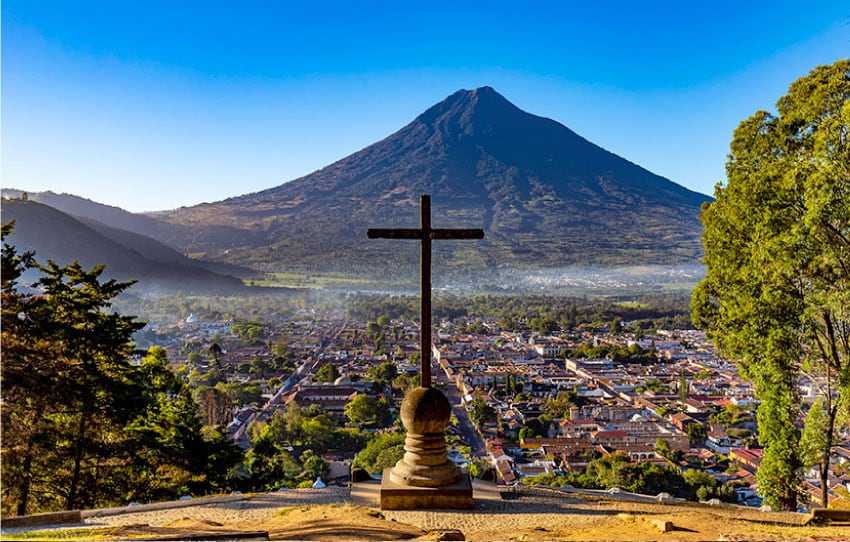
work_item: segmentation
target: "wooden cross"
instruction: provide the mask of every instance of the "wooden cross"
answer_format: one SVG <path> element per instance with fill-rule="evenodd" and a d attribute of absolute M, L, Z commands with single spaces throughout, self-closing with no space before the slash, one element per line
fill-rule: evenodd
<path fill-rule="evenodd" d="M 431 241 L 447 239 L 481 239 L 485 236 L 482 229 L 431 229 L 430 195 L 422 195 L 420 199 L 420 229 L 367 229 L 367 238 L 374 239 L 380 238 L 389 239 L 416 239 L 421 240 L 420 274 L 421 294 L 421 329 L 420 338 L 421 360 L 421 387 L 431 387 Z"/>

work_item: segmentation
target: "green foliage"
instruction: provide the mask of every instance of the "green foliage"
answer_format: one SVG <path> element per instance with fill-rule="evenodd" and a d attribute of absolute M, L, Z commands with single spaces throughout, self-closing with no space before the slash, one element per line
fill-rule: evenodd
<path fill-rule="evenodd" d="M 620 453 L 616 453 L 611 455 L 595 460 L 588 466 L 586 474 L 594 478 L 597 484 L 603 487 L 616 487 L 638 493 L 653 495 L 663 492 L 667 492 L 675 496 L 683 496 L 687 494 L 687 485 L 678 469 L 670 466 L 661 466 L 655 463 L 631 463 L 627 455 Z"/>
<path fill-rule="evenodd" d="M 733 503 L 737 497 L 732 487 L 720 484 L 713 476 L 700 470 L 693 469 L 682 473 L 676 466 L 644 462 L 632 463 L 626 454 L 619 452 L 611 455 L 593 460 L 583 472 L 575 472 L 560 476 L 550 473 L 524 479 L 524 485 L 540 484 L 557 487 L 565 485 L 590 489 L 608 489 L 616 487 L 627 491 L 649 495 L 665 492 L 677 497 L 692 500 L 705 500 L 715 497 Z M 664 441 L 659 439 L 659 449 Z"/>
<path fill-rule="evenodd" d="M 542 317 L 540 318 L 532 318 L 528 320 L 528 327 L 543 335 L 548 335 L 560 330 L 560 326 L 557 321 L 556 321 L 550 317 Z"/>
<path fill-rule="evenodd" d="M 319 369 L 314 376 L 314 380 L 320 382 L 326 382 L 331 383 L 335 381 L 340 375 L 338 369 L 334 366 L 332 362 L 328 362 Z"/>
<path fill-rule="evenodd" d="M 277 444 L 284 447 L 310 448 L 316 455 L 324 455 L 328 453 L 353 453 L 359 450 L 365 445 L 366 437 L 360 431 L 353 429 L 343 429 L 337 428 L 333 420 L 320 408 L 313 406 L 308 409 L 303 409 L 293 402 L 281 413 L 276 413 L 268 424 L 257 431 L 257 438 L 269 438 Z"/>
<path fill-rule="evenodd" d="M 668 460 L 676 463 L 682 459 L 682 452 L 678 450 L 673 450 L 670 446 L 668 441 L 662 438 L 656 439 L 655 448 L 656 453 Z"/>
<path fill-rule="evenodd" d="M 469 414 L 470 418 L 477 427 L 482 428 L 485 422 L 495 422 L 497 413 L 496 410 L 481 399 L 475 398 L 470 404 Z"/>
<path fill-rule="evenodd" d="M 193 396 L 198 406 L 202 422 L 205 426 L 214 427 L 226 424 L 230 421 L 231 411 L 234 404 L 232 398 L 219 387 L 199 386 L 193 390 Z"/>
<path fill-rule="evenodd" d="M 331 449 L 334 445 L 333 440 L 335 428 L 335 424 L 331 418 L 326 414 L 321 414 L 307 418 L 302 422 L 301 429 L 303 436 L 302 444 L 315 450 L 324 452 Z"/>
<path fill-rule="evenodd" d="M 206 445 L 207 450 L 205 456 L 204 481 L 208 489 L 204 491 L 211 493 L 223 493 L 241 487 L 245 473 L 243 467 L 244 452 L 221 429 L 215 428 L 207 438 Z"/>
<path fill-rule="evenodd" d="M 491 467 L 491 464 L 486 460 L 480 457 L 473 457 L 468 464 L 468 472 L 471 478 L 476 479 L 480 479 L 484 474 L 487 469 Z"/>
<path fill-rule="evenodd" d="M 701 501 L 706 501 L 713 498 L 717 498 L 725 502 L 737 502 L 737 495 L 732 486 L 728 484 L 721 484 L 716 478 L 702 470 L 696 469 L 689 469 L 683 473 L 683 479 L 690 488 L 690 493 L 689 498 Z"/>
<path fill-rule="evenodd" d="M 131 283 L 101 282 L 102 266 L 86 272 L 77 262 L 62 268 L 51 262 L 45 267 L 38 266 L 43 275 L 38 284 L 43 288 L 44 296 L 31 296 L 17 293 L 13 280 L 3 282 L 11 288 L 3 291 L 3 436 L 4 457 L 18 457 L 20 462 L 3 460 L 5 501 L 14 490 L 18 513 L 25 513 L 31 505 L 33 509 L 79 506 L 92 496 L 96 483 L 89 465 L 115 449 L 114 438 L 121 436 L 121 427 L 146 407 L 138 398 L 140 383 L 132 366 L 126 361 L 132 352 L 131 334 L 143 326 L 131 318 L 105 312 L 110 300 L 129 287 Z M 35 474 L 47 471 L 51 487 L 39 484 Z M 40 502 L 30 503 L 30 496 L 38 498 Z M 60 442 L 62 450 L 55 449 Z"/>
<path fill-rule="evenodd" d="M 377 457 L 374 464 L 372 474 L 382 473 L 385 469 L 395 466 L 399 460 L 401 460 L 405 452 L 403 445 L 398 445 L 382 450 Z"/>
<path fill-rule="evenodd" d="M 420 386 L 421 382 L 421 374 L 417 372 L 418 373 L 413 374 L 407 373 L 400 374 L 394 381 L 394 385 L 406 391 Z"/>
<path fill-rule="evenodd" d="M 231 327 L 230 332 L 240 337 L 243 342 L 250 345 L 259 344 L 263 343 L 264 333 L 264 329 L 262 324 L 241 322 L 243 323 L 234 323 Z"/>
<path fill-rule="evenodd" d="M 823 398 L 818 398 L 811 407 L 807 415 L 803 433 L 800 440 L 801 456 L 802 466 L 807 467 L 814 465 L 819 465 L 823 460 L 823 455 L 830 449 L 830 445 L 835 443 L 827 443 L 828 433 L 828 418 L 825 410 Z"/>
<path fill-rule="evenodd" d="M 368 472 L 374 474 L 381 473 L 385 468 L 394 466 L 397 461 L 401 459 L 404 454 L 404 446 L 405 434 L 401 432 L 396 432 L 376 436 L 366 444 L 365 448 L 359 452 L 353 461 L 351 466 L 362 468 Z"/>
<path fill-rule="evenodd" d="M 207 457 L 207 442 L 203 439 L 200 420 L 197 415 L 197 407 L 187 387 L 179 381 L 167 365 L 164 351 L 152 351 L 145 358 L 141 368 L 145 374 L 144 380 L 151 383 L 149 391 L 153 396 L 145 411 L 124 427 L 124 433 L 129 439 L 128 445 L 133 446 L 134 468 L 138 469 L 143 466 L 148 473 L 170 473 L 167 478 L 163 477 L 152 486 L 134 489 L 130 494 L 134 500 L 141 498 L 156 500 L 169 498 L 182 491 L 202 490 L 203 486 L 193 483 L 192 475 L 200 472 L 194 469 L 198 459 Z"/>
<path fill-rule="evenodd" d="M 257 383 L 246 382 L 218 382 L 215 386 L 215 388 L 225 394 L 230 400 L 232 404 L 241 406 L 250 404 L 259 405 L 262 400 L 262 391 Z"/>
<path fill-rule="evenodd" d="M 749 438 L 753 437 L 753 432 L 750 430 L 745 428 L 731 427 L 727 429 L 727 433 L 730 437 L 743 440 Z"/>
<path fill-rule="evenodd" d="M 358 394 L 350 401 L 345 406 L 344 413 L 351 423 L 360 427 L 370 426 L 381 427 L 385 427 L 392 422 L 392 417 L 390 413 L 388 401 L 384 398 L 377 399 L 367 394 Z"/>
<path fill-rule="evenodd" d="M 483 322 L 479 319 L 477 319 L 473 322 L 469 322 L 462 330 L 464 333 L 475 334 L 485 334 L 487 331 L 487 329 Z"/>
<path fill-rule="evenodd" d="M 642 392 L 648 390 L 657 393 L 666 393 L 667 389 L 665 385 L 656 377 L 652 377 L 644 381 L 635 391 Z"/>
<path fill-rule="evenodd" d="M 145 500 L 174 497 L 184 491 L 203 492 L 227 486 L 230 469 L 241 460 L 241 452 L 216 437 L 208 441 L 203 436 L 195 402 L 188 390 L 168 366 L 164 348 L 151 348 L 139 366 L 128 362 L 134 351 L 131 335 L 145 324 L 111 310 L 111 302 L 132 284 L 101 280 L 102 266 L 86 271 L 77 263 L 61 267 L 52 262 L 40 267 L 29 255 L 20 256 L 4 240 L 2 308 L 3 398 L 3 513 L 21 514 L 65 508 L 92 507 L 123 503 L 126 499 Z M 23 294 L 16 289 L 23 270 L 30 268 L 42 273 L 36 284 L 42 295 Z M 219 470 L 217 475 L 204 476 L 213 464 Z"/>
<path fill-rule="evenodd" d="M 524 442 L 526 440 L 530 438 L 535 438 L 536 436 L 533 430 L 525 425 L 519 429 L 518 436 L 520 442 Z"/>
<path fill-rule="evenodd" d="M 387 361 L 377 366 L 369 366 L 368 373 L 369 377 L 381 388 L 391 384 L 398 376 L 398 370 L 395 364 L 390 361 Z"/>
<path fill-rule="evenodd" d="M 694 376 L 694 380 L 698 381 L 705 380 L 711 377 L 713 373 L 710 369 L 704 369 L 700 371 Z"/>
<path fill-rule="evenodd" d="M 689 397 L 690 391 L 690 383 L 685 375 L 684 371 L 681 371 L 678 386 L 679 400 L 684 404 Z"/>
<path fill-rule="evenodd" d="M 334 431 L 333 436 L 333 442 L 332 451 L 353 455 L 363 449 L 371 434 L 367 432 L 363 432 L 357 429 L 351 428 L 342 428 Z"/>
<path fill-rule="evenodd" d="M 247 453 L 245 459 L 245 464 L 250 476 L 249 489 L 253 491 L 272 491 L 281 487 L 290 487 L 301 471 L 301 467 L 291 454 L 276 443 L 268 436 L 262 436 Z"/>
<path fill-rule="evenodd" d="M 400 319 L 411 320 L 417 317 L 419 311 L 416 299 L 410 296 L 384 296 L 357 294 L 348 298 L 348 312 L 351 317 L 361 321 L 374 321 L 381 317 L 392 319 Z"/>
<path fill-rule="evenodd" d="M 726 429 L 740 424 L 754 421 L 755 418 L 754 413 L 745 407 L 730 402 L 721 412 L 709 416 L 709 422 L 715 424 L 722 424 Z"/>
<path fill-rule="evenodd" d="M 687 432 L 688 437 L 691 447 L 698 447 L 704 444 L 708 436 L 705 426 L 699 423 L 693 423 L 688 425 Z"/>
<path fill-rule="evenodd" d="M 572 392 L 559 392 L 556 396 L 547 398 L 543 406 L 544 412 L 554 418 L 569 418 L 570 410 L 573 406 L 582 406 L 588 403 L 587 398 L 581 397 L 574 391 Z"/>
<path fill-rule="evenodd" d="M 187 364 L 191 366 L 197 366 L 202 365 L 203 359 L 200 353 L 192 351 L 188 353 L 187 358 Z"/>
<path fill-rule="evenodd" d="M 312 455 L 303 461 L 304 475 L 311 480 L 315 480 L 320 477 L 324 480 L 327 480 L 330 472 L 330 463 L 324 458 L 317 455 Z"/>
<path fill-rule="evenodd" d="M 284 359 L 288 359 L 293 356 L 293 352 L 289 346 L 285 335 L 280 335 L 277 340 L 272 346 L 272 354 L 277 358 Z"/>
<path fill-rule="evenodd" d="M 688 300 L 685 295 L 672 293 L 636 295 L 630 304 L 615 303 L 602 299 L 545 295 L 457 295 L 440 293 L 434 296 L 432 310 L 434 318 L 451 320 L 473 314 L 479 318 L 496 318 L 503 329 L 513 330 L 522 328 L 524 323 L 529 329 L 534 328 L 547 333 L 559 329 L 563 323 L 568 328 L 595 322 L 610 322 L 617 318 L 629 322 L 638 329 L 692 329 Z M 363 321 L 376 320 L 382 313 L 393 319 L 415 320 L 418 316 L 418 296 L 408 296 L 369 294 L 359 294 L 348 297 L 348 313 L 350 317 Z"/>
<path fill-rule="evenodd" d="M 757 477 L 760 491 L 771 506 L 795 510 L 799 491 L 797 473 L 802 466 L 794 423 L 800 411 L 796 385 L 803 352 L 808 363 L 845 395 L 850 377 L 850 267 L 850 240 L 846 237 L 850 222 L 850 159 L 850 142 L 846 135 L 850 110 L 850 60 L 841 60 L 830 66 L 821 66 L 792 84 L 788 93 L 777 102 L 777 116 L 761 110 L 740 124 L 734 134 L 727 169 L 728 185 L 717 185 L 715 202 L 702 208 L 707 275 L 693 292 L 693 321 L 708 331 L 725 356 L 738 359 L 742 374 L 753 381 L 762 404 L 758 414 L 759 437 L 766 453 Z M 830 404 L 827 417 L 833 425 L 836 412 Z"/>
<path fill-rule="evenodd" d="M 822 484 L 826 483 L 827 477 L 829 476 L 830 458 L 832 448 L 840 443 L 835 433 L 835 426 L 841 422 L 846 422 L 846 417 L 838 415 L 838 406 L 834 400 L 830 400 L 820 397 L 812 405 L 807 415 L 805 424 L 800 441 L 800 454 L 803 467 L 817 466 Z M 847 394 L 838 399 L 848 400 Z"/>
<path fill-rule="evenodd" d="M 27 270 L 37 267 L 34 257 L 34 252 L 18 253 L 15 247 L 5 242 L 6 238 L 12 234 L 14 229 L 14 220 L 7 223 L 0 223 L 0 235 L 3 241 L 2 252 L 2 267 L 0 267 L 0 273 L 2 276 L 2 292 L 8 296 L 16 297 L 20 296 L 20 300 L 26 298 L 17 292 L 18 281 Z"/>
<path fill-rule="evenodd" d="M 541 438 L 548 435 L 549 429 L 551 424 L 551 420 L 545 414 L 538 417 L 527 418 L 523 427 L 520 431 L 523 429 L 528 429 L 527 437 L 537 438 Z"/>

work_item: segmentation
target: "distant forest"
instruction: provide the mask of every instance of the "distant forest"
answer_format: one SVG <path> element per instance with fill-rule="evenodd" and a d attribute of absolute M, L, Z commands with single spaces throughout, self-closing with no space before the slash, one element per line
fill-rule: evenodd
<path fill-rule="evenodd" d="M 434 297 L 432 312 L 436 318 L 445 320 L 488 318 L 496 318 L 503 329 L 515 329 L 527 327 L 543 333 L 582 326 L 607 327 L 615 320 L 622 322 L 626 328 L 635 330 L 674 329 L 689 329 L 693 327 L 690 320 L 689 295 L 684 293 L 641 295 L 627 301 L 616 298 L 570 297 L 537 295 L 510 296 L 504 295 L 440 295 Z M 419 298 L 415 296 L 383 296 L 363 294 L 349 297 L 347 308 L 349 316 L 361 320 L 373 320 L 381 315 L 392 318 L 418 318 L 419 308 Z"/>
<path fill-rule="evenodd" d="M 545 332 L 584 326 L 608 328 L 613 320 L 621 321 L 625 330 L 644 331 L 659 329 L 693 329 L 690 314 L 690 295 L 687 291 L 610 297 L 527 295 L 482 295 L 438 294 L 433 297 L 432 315 L 438 320 L 479 319 L 496 318 L 504 330 L 525 327 Z M 419 295 L 380 294 L 374 293 L 342 294 L 305 290 L 262 295 L 220 297 L 175 295 L 153 298 L 139 298 L 126 294 L 114 302 L 116 308 L 144 319 L 184 318 L 191 314 L 202 320 L 273 321 L 290 318 L 301 312 L 330 315 L 362 321 L 374 321 L 381 316 L 391 319 L 419 320 Z"/>

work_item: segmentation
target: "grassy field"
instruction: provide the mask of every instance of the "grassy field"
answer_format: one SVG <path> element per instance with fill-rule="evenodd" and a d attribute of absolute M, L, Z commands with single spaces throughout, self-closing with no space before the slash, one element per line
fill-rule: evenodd
<path fill-rule="evenodd" d="M 271 272 L 259 279 L 249 279 L 245 281 L 248 286 L 285 288 L 311 288 L 315 289 L 336 288 L 343 288 L 374 287 L 379 285 L 376 281 L 364 278 L 346 276 L 339 274 L 313 274 L 282 272 Z"/>

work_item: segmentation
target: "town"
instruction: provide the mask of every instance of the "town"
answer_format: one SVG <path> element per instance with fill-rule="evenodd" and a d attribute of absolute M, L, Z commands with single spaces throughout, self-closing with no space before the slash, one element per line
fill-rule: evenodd
<path fill-rule="evenodd" d="M 643 332 L 616 318 L 605 326 L 584 324 L 566 329 L 533 321 L 462 317 L 442 319 L 436 327 L 432 354 L 434 384 L 447 395 L 455 411 L 448 432 L 451 458 L 475 474 L 505 485 L 581 482 L 590 464 L 603 460 L 639 468 L 674 467 L 699 488 L 695 498 L 761 506 L 755 477 L 761 458 L 752 385 L 740 376 L 734 362 L 722 359 L 702 331 L 691 329 L 661 329 Z M 289 409 L 320 412 L 339 426 L 356 426 L 379 435 L 390 430 L 405 390 L 419 384 L 418 322 L 381 316 L 372 321 L 355 319 L 339 312 L 300 309 L 274 322 L 245 323 L 188 316 L 149 323 L 139 346 L 164 348 L 175 371 L 194 388 L 204 424 L 226 426 L 228 436 L 245 449 Z M 830 461 L 829 502 L 846 501 L 850 487 L 850 435 L 843 433 Z M 357 450 L 336 449 L 325 453 L 327 481 L 348 482 Z M 802 479 L 809 506 L 822 506 L 819 473 L 815 466 Z M 799 380 L 800 395 L 805 403 L 812 404 L 822 383 L 813 377 Z"/>

